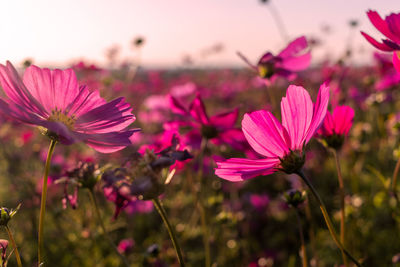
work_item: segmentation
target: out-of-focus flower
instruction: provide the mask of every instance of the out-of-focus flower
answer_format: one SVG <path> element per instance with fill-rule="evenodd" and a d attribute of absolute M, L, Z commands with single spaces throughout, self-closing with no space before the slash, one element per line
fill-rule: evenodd
<path fill-rule="evenodd" d="M 322 139 L 326 141 L 327 145 L 335 149 L 340 149 L 344 141 L 344 139 L 348 134 L 353 123 L 354 115 L 354 111 L 351 107 L 347 106 L 338 106 L 333 110 L 332 114 L 328 111 L 326 115 L 325 119 L 320 129 L 318 130 L 317 135 L 321 137 Z"/>
<path fill-rule="evenodd" d="M 129 238 L 130 239 L 124 239 L 120 241 L 117 248 L 118 248 L 119 253 L 123 254 L 127 254 L 130 253 L 134 245 L 134 240 Z"/>
<path fill-rule="evenodd" d="M 296 208 L 303 203 L 306 199 L 306 191 L 302 191 L 294 189 L 293 189 L 284 193 L 284 197 L 287 204 L 292 207 Z"/>
<path fill-rule="evenodd" d="M 299 170 L 305 162 L 304 147 L 313 136 L 323 122 L 326 114 L 329 100 L 329 89 L 324 83 L 320 88 L 317 100 L 314 105 L 309 94 L 303 87 L 291 85 L 287 90 L 286 97 L 283 97 L 281 102 L 282 124 L 268 111 L 262 110 L 246 114 L 242 122 L 242 129 L 247 140 L 252 148 L 258 153 L 265 157 L 261 159 L 232 158 L 224 161 L 217 161 L 216 175 L 224 179 L 234 182 L 242 181 L 248 179 L 261 175 L 266 175 L 271 174 L 279 170 L 289 173 L 293 173 Z"/>
<path fill-rule="evenodd" d="M 400 72 L 396 71 L 395 67 L 394 69 L 390 57 L 387 57 L 388 55 L 380 53 L 374 53 L 374 57 L 376 64 L 376 68 L 379 75 L 375 85 L 376 90 L 380 91 L 392 88 L 400 83 Z"/>
<path fill-rule="evenodd" d="M 96 184 L 100 179 L 101 171 L 98 166 L 98 165 L 91 162 L 79 162 L 77 167 L 70 170 L 66 172 L 65 176 L 57 180 L 56 183 L 64 183 L 64 196 L 62 200 L 63 208 L 66 209 L 68 204 L 70 205 L 72 209 L 77 208 L 78 204 L 78 191 L 79 187 L 85 188 L 91 190 L 92 190 Z M 68 187 L 70 183 L 74 187 L 72 195 L 68 193 Z"/>
<path fill-rule="evenodd" d="M 307 39 L 303 36 L 298 38 L 293 41 L 276 56 L 269 52 L 265 53 L 259 60 L 256 66 L 251 63 L 245 56 L 240 53 L 237 54 L 253 69 L 258 73 L 260 77 L 269 81 L 272 82 L 279 76 L 283 77 L 289 80 L 293 80 L 296 76 L 295 72 L 297 72 L 306 69 L 310 65 L 311 59 L 311 55 L 310 51 L 306 51 L 308 46 Z"/>
<path fill-rule="evenodd" d="M 187 149 L 187 147 L 182 140 L 177 131 L 167 131 L 169 130 L 163 132 L 160 136 L 155 137 L 152 144 L 147 144 L 140 147 L 138 151 L 139 153 L 144 154 L 148 150 L 153 150 L 157 154 L 168 154 L 165 156 L 172 159 L 176 162 L 170 166 L 170 169 L 182 170 L 187 162 L 192 158 Z M 173 153 L 174 157 L 171 157 Z"/>
<path fill-rule="evenodd" d="M 129 161 L 130 166 L 112 169 L 103 173 L 102 178 L 105 183 L 104 192 L 106 198 L 114 203 L 116 207 L 113 218 L 116 219 L 120 212 L 128 206 L 130 202 L 141 200 L 150 200 L 159 197 L 164 191 L 166 181 L 163 181 L 163 169 L 167 168 L 174 164 L 177 161 L 184 161 L 191 157 L 192 157 L 186 150 L 182 151 L 176 151 L 176 147 L 173 145 L 156 154 L 152 151 L 148 150 L 142 155 L 139 153 L 134 153 Z"/>
<path fill-rule="evenodd" d="M 7 226 L 8 223 L 12 218 L 17 213 L 19 209 L 21 204 L 19 205 L 18 205 L 16 209 L 13 209 L 9 210 L 8 208 L 2 207 L 0 209 L 0 226 Z"/>
<path fill-rule="evenodd" d="M 7 251 L 8 243 L 9 243 L 8 240 L 2 239 L 0 239 L 0 246 L 1 252 L 2 266 L 4 267 L 6 266 L 7 258 L 6 249 Z"/>
<path fill-rule="evenodd" d="M 267 194 L 251 194 L 249 200 L 251 204 L 257 211 L 261 212 L 265 211 L 265 209 L 268 205 L 270 201 L 270 199 Z"/>
<path fill-rule="evenodd" d="M 204 137 L 217 145 L 227 144 L 238 150 L 243 150 L 245 146 L 245 140 L 242 132 L 235 125 L 238 115 L 239 110 L 235 109 L 234 111 L 218 114 L 210 117 L 208 116 L 200 94 L 197 94 L 196 98 L 193 101 L 187 110 L 180 101 L 174 97 L 170 96 L 171 109 L 177 114 L 181 115 L 182 119 L 165 124 L 164 128 L 177 131 L 181 128 L 187 128 L 191 129 L 185 135 L 186 140 L 183 142 L 197 148 L 200 147 L 201 141 Z"/>
<path fill-rule="evenodd" d="M 392 13 L 383 20 L 380 16 L 376 11 L 368 10 L 367 15 L 371 22 L 381 33 L 387 37 L 387 39 L 382 39 L 381 43 L 377 41 L 369 35 L 361 31 L 361 33 L 366 39 L 370 43 L 379 50 L 387 52 L 393 52 L 393 63 L 396 69 L 400 72 L 400 18 L 400 13 Z"/>
<path fill-rule="evenodd" d="M 99 152 L 108 153 L 120 150 L 131 144 L 130 138 L 137 129 L 127 130 L 126 128 L 135 121 L 135 116 L 131 113 L 132 109 L 128 103 L 122 97 L 109 102 L 101 98 L 98 91 L 90 92 L 86 86 L 80 86 L 72 69 L 60 70 L 41 69 L 33 65 L 26 69 L 23 79 L 19 77 L 17 72 L 9 61 L 6 66 L 0 64 L 0 82 L 3 89 L 8 98 L 0 98 L 0 110 L 7 115 L 21 122 L 40 127 L 46 135 L 65 144 L 71 144 L 82 141 Z"/>

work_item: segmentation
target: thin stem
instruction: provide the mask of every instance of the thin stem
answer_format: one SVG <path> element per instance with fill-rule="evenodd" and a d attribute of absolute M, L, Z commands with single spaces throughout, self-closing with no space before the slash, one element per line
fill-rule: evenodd
<path fill-rule="evenodd" d="M 126 267 L 128 267 L 130 266 L 128 261 L 125 257 L 124 255 L 123 255 L 119 252 L 117 247 L 113 242 L 111 238 L 106 230 L 104 223 L 101 216 L 95 196 L 93 190 L 89 189 L 89 193 L 92 204 L 94 208 L 104 235 L 105 235 L 106 238 L 110 245 L 118 255 Z"/>
<path fill-rule="evenodd" d="M 301 242 L 301 247 L 302 257 L 301 255 L 302 261 L 302 266 L 304 267 L 308 267 L 308 261 L 307 257 L 305 244 L 303 232 L 302 226 L 301 219 L 299 212 L 299 211 L 296 207 L 296 214 L 299 230 L 299 234 Z"/>
<path fill-rule="evenodd" d="M 362 266 L 343 246 L 336 234 L 335 230 L 329 216 L 324 204 L 322 200 L 317 192 L 313 186 L 301 170 L 300 170 L 296 172 L 307 185 L 311 191 L 317 201 L 319 205 L 325 221 L 328 229 L 335 243 L 340 250 L 347 255 L 348 258 L 357 266 Z"/>
<path fill-rule="evenodd" d="M 339 184 L 340 205 L 340 220 L 341 218 L 340 225 L 340 240 L 344 247 L 345 245 L 346 247 L 345 236 L 346 231 L 345 226 L 345 198 L 344 185 L 338 154 L 336 150 L 332 150 L 335 158 L 337 172 Z M 346 267 L 348 266 L 348 262 L 345 254 L 343 253 L 342 252 L 343 262 Z"/>
<path fill-rule="evenodd" d="M 181 267 L 184 267 L 185 265 L 183 258 L 182 252 L 177 239 L 174 231 L 170 224 L 165 211 L 161 202 L 158 198 L 154 198 L 156 199 L 153 199 L 153 204 L 154 204 L 164 223 L 168 231 L 171 240 L 175 249 L 179 263 Z"/>
<path fill-rule="evenodd" d="M 11 231 L 7 225 L 5 227 L 7 232 L 12 245 L 14 249 L 15 254 L 18 266 L 18 267 L 22 267 L 22 263 L 21 261 L 19 252 L 15 241 L 13 237 L 13 235 Z"/>
<path fill-rule="evenodd" d="M 273 3 L 268 3 L 267 6 L 268 6 L 271 13 L 278 29 L 279 33 L 280 33 L 282 38 L 285 42 L 288 41 L 288 34 L 285 26 L 279 14 L 279 13 L 272 4 Z"/>
<path fill-rule="evenodd" d="M 391 185 L 391 190 L 397 202 L 399 201 L 398 198 L 397 191 L 396 186 L 397 188 L 397 179 L 400 169 L 400 156 L 396 164 L 392 178 Z"/>
<path fill-rule="evenodd" d="M 203 235 L 203 240 L 205 256 L 205 267 L 210 267 L 211 265 L 211 253 L 209 239 L 209 230 L 207 224 L 206 208 L 205 208 L 202 197 L 201 196 L 203 181 L 202 177 L 203 175 L 203 167 L 204 155 L 207 148 L 208 139 L 204 138 L 203 138 L 201 142 L 200 152 L 198 158 L 198 168 L 199 168 L 197 180 L 199 181 L 200 187 L 197 198 L 198 208 L 198 209 L 200 213 Z"/>
<path fill-rule="evenodd" d="M 44 219 L 46 206 L 47 188 L 47 184 L 48 178 L 51 162 L 52 155 L 54 151 L 57 141 L 53 139 L 52 139 L 50 143 L 50 144 L 46 161 L 45 165 L 45 169 L 44 173 L 42 190 L 41 199 L 41 204 L 39 221 L 38 242 L 38 265 L 40 266 L 43 262 L 43 244 L 44 246 L 43 239 Z"/>

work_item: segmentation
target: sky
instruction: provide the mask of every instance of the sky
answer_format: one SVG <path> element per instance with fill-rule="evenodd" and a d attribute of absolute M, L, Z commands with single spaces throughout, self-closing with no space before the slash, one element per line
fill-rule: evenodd
<path fill-rule="evenodd" d="M 354 63 L 364 63 L 370 61 L 373 49 L 358 32 L 362 30 L 378 38 L 383 37 L 371 24 L 366 15 L 367 9 L 377 10 L 383 17 L 392 12 L 400 12 L 399 0 L 270 0 L 268 4 L 263 4 L 258 0 L 113 0 L 71 0 L 65 1 L 43 0 L 19 0 L 17 1 L 3 1 L 0 10 L 0 64 L 8 60 L 16 64 L 21 63 L 24 59 L 31 58 L 36 65 L 63 66 L 81 60 L 103 65 L 107 62 L 106 52 L 111 47 L 119 46 L 118 61 L 127 60 L 139 61 L 143 66 L 154 67 L 180 67 L 185 56 L 189 54 L 196 66 L 239 66 L 244 65 L 236 55 L 236 51 L 240 51 L 254 62 L 266 51 L 278 52 L 291 40 L 302 35 L 315 37 L 321 40 L 321 45 L 313 50 L 313 64 L 329 56 L 335 59 L 342 54 L 350 39 L 355 52 L 353 58 Z M 285 41 L 279 32 L 271 11 L 271 7 L 277 11 L 285 26 L 288 37 Z M 143 36 L 146 42 L 140 51 L 132 49 L 132 40 L 138 36 Z M 204 51 L 218 44 L 222 44 L 223 48 L 220 53 L 202 57 Z M 348 21 L 354 19 L 359 20 L 359 26 L 351 31 Z"/>

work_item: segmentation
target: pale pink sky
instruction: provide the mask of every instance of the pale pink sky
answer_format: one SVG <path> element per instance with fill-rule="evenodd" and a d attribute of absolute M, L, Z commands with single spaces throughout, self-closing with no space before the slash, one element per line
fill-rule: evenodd
<path fill-rule="evenodd" d="M 139 35 L 146 37 L 146 43 L 142 50 L 141 58 L 144 66 L 181 66 L 183 54 L 191 54 L 197 57 L 203 49 L 217 43 L 222 43 L 225 48 L 222 53 L 198 61 L 198 65 L 234 65 L 239 66 L 243 64 L 235 54 L 238 49 L 255 62 L 263 52 L 269 50 L 276 52 L 285 45 L 277 29 L 268 8 L 257 0 L 108 0 L 72 0 L 64 1 L 42 0 L 3 1 L 0 11 L 0 63 L 10 60 L 16 64 L 29 57 L 34 58 L 35 64 L 50 64 L 62 66 L 67 62 L 81 58 L 101 64 L 105 62 L 105 50 L 113 45 L 119 44 L 121 48 L 122 58 L 135 55 L 130 48 L 132 38 Z M 370 59 L 369 52 L 375 50 L 358 34 L 361 29 L 380 39 L 381 35 L 370 23 L 364 13 L 369 9 L 377 10 L 383 17 L 391 12 L 400 12 L 399 0 L 270 0 L 283 19 L 291 39 L 304 34 L 323 38 L 325 45 L 313 51 L 313 61 L 315 62 L 324 57 L 327 53 L 336 56 L 343 52 L 349 35 L 348 20 L 359 19 L 360 25 L 353 34 L 355 51 L 365 50 L 365 53 L 357 52 L 354 57 L 354 62 L 366 62 Z M 328 36 L 321 31 L 322 25 L 330 25 L 332 30 Z"/>

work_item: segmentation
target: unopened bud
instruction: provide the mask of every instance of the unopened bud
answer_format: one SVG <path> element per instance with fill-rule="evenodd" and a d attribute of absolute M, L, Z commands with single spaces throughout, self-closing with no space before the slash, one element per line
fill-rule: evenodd
<path fill-rule="evenodd" d="M 297 190 L 293 189 L 295 190 L 290 190 L 284 193 L 284 196 L 286 201 L 288 205 L 293 207 L 296 208 L 305 201 L 306 197 L 306 192 Z"/>

